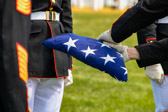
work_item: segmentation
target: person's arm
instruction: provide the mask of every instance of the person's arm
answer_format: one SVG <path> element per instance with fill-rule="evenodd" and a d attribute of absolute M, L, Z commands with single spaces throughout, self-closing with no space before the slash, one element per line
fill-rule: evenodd
<path fill-rule="evenodd" d="M 168 39 L 164 39 L 164 40 L 159 41 L 148 44 L 144 44 L 136 46 L 135 47 L 135 48 L 130 47 L 127 49 L 128 57 L 133 60 L 137 60 L 141 61 L 142 64 L 139 66 L 142 67 L 147 66 L 155 64 L 166 61 L 168 61 Z"/>
<path fill-rule="evenodd" d="M 144 28 L 137 31 L 137 34 L 138 44 L 142 44 L 149 43 L 156 41 L 156 23 L 155 25 L 154 23 Z"/>
<path fill-rule="evenodd" d="M 155 23 L 154 23 L 150 24 L 150 25 L 145 27 L 145 28 L 138 30 L 137 33 L 138 44 L 142 44 L 149 43 L 155 41 L 156 41 L 156 27 L 157 27 Z M 138 0 L 139 2 L 142 0 Z"/>
<path fill-rule="evenodd" d="M 140 60 L 140 58 L 139 53 L 137 49 L 133 47 L 128 47 L 127 51 L 129 59 L 132 60 Z"/>
<path fill-rule="evenodd" d="M 106 42 L 104 42 L 105 44 L 110 46 L 111 47 L 112 47 L 118 51 L 118 52 L 122 54 L 124 61 L 126 62 L 130 60 L 137 60 L 141 61 L 141 63 L 140 67 L 143 67 L 159 63 L 166 61 L 168 61 L 168 38 L 158 41 L 150 43 L 143 44 L 133 47 L 124 46 L 120 45 L 116 45 Z"/>
<path fill-rule="evenodd" d="M 167 0 L 143 0 L 141 1 L 140 1 L 133 7 L 124 14 L 113 24 L 112 29 L 111 35 L 112 39 L 113 40 L 118 43 L 124 40 L 130 36 L 132 35 L 132 33 L 136 32 L 144 27 L 149 25 L 155 22 L 155 20 L 156 20 L 165 16 L 168 15 L 168 11 L 167 6 L 168 8 L 168 4 Z"/>
<path fill-rule="evenodd" d="M 150 65 L 155 64 L 166 61 L 168 61 L 168 39 L 163 39 L 165 40 L 159 40 L 161 41 L 151 43 L 149 44 L 145 44 L 137 46 L 135 46 L 135 47 L 139 53 L 140 61 L 141 61 L 141 65 L 138 66 L 142 67 Z"/>
<path fill-rule="evenodd" d="M 126 49 L 124 50 L 127 52 L 128 56 L 131 60 L 138 60 L 142 63 L 138 66 L 143 67 L 159 63 L 166 61 L 168 61 L 168 39 L 163 39 L 165 40 L 162 40 L 148 44 L 144 44 L 133 47 L 129 47 Z"/>
<path fill-rule="evenodd" d="M 72 29 L 73 31 L 72 26 L 72 20 L 71 5 L 71 0 L 63 0 L 62 3 L 63 1 L 61 8 L 62 6 L 63 10 L 60 16 L 60 20 L 62 23 L 64 27 L 65 31 L 65 33 L 72 33 Z"/>
<path fill-rule="evenodd" d="M 156 38 L 156 23 L 155 25 L 154 23 L 144 28 L 137 31 L 137 35 L 138 43 L 139 45 L 147 43 L 149 43 L 157 41 Z M 138 65 L 142 64 L 140 62 L 140 61 L 137 60 Z"/>
<path fill-rule="evenodd" d="M 154 23 L 142 29 L 137 32 L 137 36 L 139 45 L 147 43 L 151 43 L 157 41 L 156 38 L 156 23 L 155 25 Z M 151 80 L 155 81 L 157 83 L 161 84 L 163 82 L 164 76 L 164 72 L 160 63 L 156 64 L 148 66 L 145 67 L 145 73 L 147 77 Z M 133 58 L 137 59 L 137 61 L 136 59 L 138 65 L 140 66 L 141 65 L 141 61 L 139 60 L 138 59 L 140 59 L 139 54 L 139 53 L 136 48 L 132 48 L 134 49 L 130 51 L 136 50 L 134 52 L 130 52 L 132 53 L 134 53 L 130 55 L 134 57 L 130 57 L 132 60 Z M 129 49 L 127 50 L 129 51 Z M 129 54 L 130 54 L 130 53 L 127 53 Z"/>

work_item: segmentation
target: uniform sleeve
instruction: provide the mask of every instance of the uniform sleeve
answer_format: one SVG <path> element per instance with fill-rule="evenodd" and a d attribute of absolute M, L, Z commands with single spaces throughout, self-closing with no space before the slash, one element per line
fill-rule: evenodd
<path fill-rule="evenodd" d="M 71 4 L 71 0 L 63 0 L 62 6 L 61 6 L 63 10 L 61 14 L 60 19 L 64 27 L 65 31 L 65 33 L 72 33 L 73 29 L 72 23 L 72 19 Z M 72 67 L 73 61 L 71 55 L 68 62 L 70 63 L 68 63 L 69 69 L 73 70 L 72 69 Z"/>
<path fill-rule="evenodd" d="M 139 45 L 147 43 L 149 43 L 157 41 L 156 38 L 156 26 L 154 23 L 138 31 L 137 32 L 138 43 Z M 138 65 L 141 66 L 141 61 L 137 60 Z"/>
<path fill-rule="evenodd" d="M 142 29 L 141 29 L 138 31 L 137 32 L 138 44 L 142 44 L 149 43 L 155 41 L 156 41 L 156 24 L 154 23 L 150 25 Z M 138 0 L 140 1 L 142 0 Z"/>
<path fill-rule="evenodd" d="M 154 23 L 150 25 L 142 29 L 141 29 L 138 31 L 137 32 L 138 44 L 142 44 L 149 43 L 156 41 L 156 26 Z"/>
<path fill-rule="evenodd" d="M 132 33 L 136 32 L 141 29 L 155 22 L 155 20 L 156 20 L 165 16 L 168 15 L 168 11 L 167 6 L 168 8 L 168 4 L 167 0 L 143 0 L 141 1 L 140 1 L 133 7 L 125 13 L 114 23 L 112 27 L 112 31 L 111 35 L 114 41 L 116 42 L 120 42 L 124 40 L 130 36 L 132 35 Z"/>
<path fill-rule="evenodd" d="M 61 14 L 60 19 L 65 29 L 65 33 L 72 33 L 72 20 L 71 5 L 71 0 L 63 0 L 62 6 L 61 6 L 63 10 L 63 12 Z"/>
<path fill-rule="evenodd" d="M 166 61 L 168 61 L 168 39 L 164 39 L 156 42 L 153 42 L 149 44 L 144 44 L 134 47 L 138 50 L 140 57 L 139 66 L 141 67 L 148 66 L 153 64 L 160 63 Z"/>

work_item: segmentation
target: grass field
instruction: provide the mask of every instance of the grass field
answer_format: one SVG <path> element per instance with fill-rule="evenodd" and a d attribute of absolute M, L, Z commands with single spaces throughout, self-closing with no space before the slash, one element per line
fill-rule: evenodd
<path fill-rule="evenodd" d="M 61 109 L 61 112 L 154 112 L 155 107 L 152 92 L 152 88 L 149 79 L 145 76 L 143 68 L 139 69 L 135 61 L 132 61 L 125 64 L 128 70 L 128 82 L 120 82 L 114 79 L 108 75 L 82 63 L 74 59 L 73 74 L 74 81 L 73 85 L 65 88 L 64 96 Z M 102 32 L 110 28 L 112 23 L 122 14 L 104 13 L 91 13 L 83 12 L 85 13 L 77 12 L 73 12 L 73 21 L 74 33 L 83 36 L 88 36 L 93 38 L 97 38 Z M 136 35 L 135 33 L 132 37 L 122 43 L 126 45 L 133 46 L 137 44 Z"/>

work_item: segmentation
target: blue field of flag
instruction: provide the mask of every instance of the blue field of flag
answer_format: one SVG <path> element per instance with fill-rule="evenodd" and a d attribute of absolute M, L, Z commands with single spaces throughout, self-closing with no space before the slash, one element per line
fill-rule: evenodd
<path fill-rule="evenodd" d="M 103 72 L 107 73 L 113 77 L 114 78 L 120 81 L 127 81 L 127 70 L 126 68 L 121 54 L 119 53 L 114 49 L 104 44 L 103 43 L 102 41 L 87 37 L 81 36 L 76 35 L 71 33 L 67 33 L 65 34 L 59 35 L 42 42 L 42 44 L 50 48 L 61 51 L 70 55 L 88 65 L 89 65 L 94 68 L 98 69 Z"/>

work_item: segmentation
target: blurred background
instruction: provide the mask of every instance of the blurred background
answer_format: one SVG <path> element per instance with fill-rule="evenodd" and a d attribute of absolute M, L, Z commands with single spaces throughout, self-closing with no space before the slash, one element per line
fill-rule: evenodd
<path fill-rule="evenodd" d="M 77 6 L 79 8 L 90 7 L 94 10 L 98 10 L 102 9 L 107 6 L 108 7 L 110 7 L 123 10 L 124 9 L 127 7 L 131 7 L 131 6 L 135 5 L 138 0 L 70 0 L 72 1 L 72 5 L 75 6 Z"/>
<path fill-rule="evenodd" d="M 73 77 L 74 83 L 71 85 L 65 88 L 63 101 L 62 103 L 61 112 L 154 112 L 155 107 L 153 99 L 153 95 L 150 80 L 146 77 L 144 72 L 144 68 L 139 68 L 136 63 L 136 61 L 132 61 L 125 63 L 128 70 L 128 82 L 120 82 L 112 78 L 111 76 L 89 66 L 84 64 L 73 58 Z M 102 32 L 109 29 L 112 25 L 124 12 L 128 8 L 133 6 L 138 1 L 134 0 L 72 0 L 72 5 L 73 27 L 73 33 L 81 36 L 85 36 L 96 39 Z M 137 45 L 137 38 L 135 33 L 128 39 L 121 43 L 129 46 L 133 46 Z"/>

